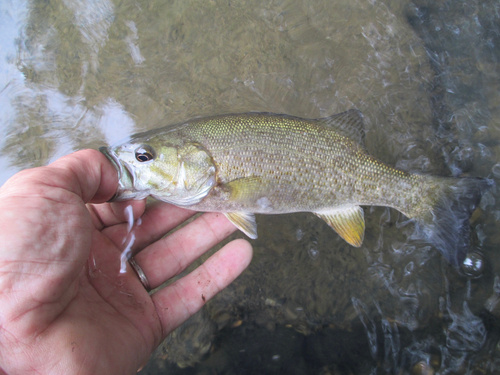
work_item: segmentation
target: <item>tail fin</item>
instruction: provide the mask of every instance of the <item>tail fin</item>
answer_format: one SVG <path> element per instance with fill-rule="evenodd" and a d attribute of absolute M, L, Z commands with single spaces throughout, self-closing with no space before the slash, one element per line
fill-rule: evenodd
<path fill-rule="evenodd" d="M 470 244 L 470 226 L 469 219 L 479 203 L 483 194 L 491 188 L 494 184 L 493 180 L 478 178 L 439 178 L 434 181 L 429 197 L 432 202 L 427 210 L 419 210 L 422 214 L 414 217 L 420 226 L 426 239 L 439 250 L 450 263 L 458 269 L 463 262 L 469 250 Z M 437 181 L 440 189 L 435 189 Z"/>

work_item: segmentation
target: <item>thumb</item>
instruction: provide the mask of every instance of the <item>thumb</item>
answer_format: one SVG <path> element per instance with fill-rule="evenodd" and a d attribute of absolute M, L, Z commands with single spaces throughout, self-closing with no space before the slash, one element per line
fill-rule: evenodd
<path fill-rule="evenodd" d="M 86 203 L 101 203 L 107 201 L 115 194 L 118 183 L 118 178 L 116 170 L 103 154 L 95 150 L 88 149 L 76 152 L 63 157 L 48 166 L 30 169 L 20 172 L 7 181 L 0 190 L 2 194 L 31 196 L 36 195 L 41 191 L 47 192 L 47 188 L 64 189 L 77 195 Z"/>

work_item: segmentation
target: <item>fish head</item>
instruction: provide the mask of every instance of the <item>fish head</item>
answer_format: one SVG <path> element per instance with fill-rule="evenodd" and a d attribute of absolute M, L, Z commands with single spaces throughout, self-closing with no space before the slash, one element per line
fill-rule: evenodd
<path fill-rule="evenodd" d="M 216 183 L 216 170 L 215 165 L 209 153 L 202 147 L 195 143 L 167 143 L 152 139 L 145 142 L 128 142 L 113 146 L 100 148 L 101 152 L 112 162 L 118 172 L 119 182 L 117 191 L 111 201 L 122 201 L 132 199 L 142 199 L 148 196 L 180 206 L 189 206 L 197 203 L 202 200 Z"/>

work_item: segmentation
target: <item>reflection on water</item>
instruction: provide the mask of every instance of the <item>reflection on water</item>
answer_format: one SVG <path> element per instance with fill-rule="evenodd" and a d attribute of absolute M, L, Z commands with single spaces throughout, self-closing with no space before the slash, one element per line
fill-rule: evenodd
<path fill-rule="evenodd" d="M 366 145 L 371 154 L 406 171 L 447 175 L 499 178 L 500 101 L 498 92 L 500 47 L 500 4 L 492 0 L 453 1 L 449 0 L 355 0 L 269 1 L 231 0 L 148 1 L 40 0 L 0 3 L 0 31 L 3 38 L 0 53 L 0 184 L 19 169 L 45 164 L 73 150 L 112 143 L 135 132 L 199 116 L 252 110 L 278 112 L 310 118 L 327 116 L 356 106 L 364 113 L 367 126 Z M 487 194 L 473 217 L 474 251 L 468 259 L 463 277 L 445 263 L 435 249 L 414 239 L 414 226 L 393 209 L 365 208 L 366 236 L 362 249 L 349 248 L 324 222 L 308 214 L 257 217 L 261 237 L 254 242 L 255 258 L 247 272 L 177 331 L 160 348 L 142 373 L 304 373 L 382 373 L 445 374 L 492 373 L 499 368 L 500 266 L 494 252 L 500 239 L 495 223 L 500 217 L 496 188 Z"/>

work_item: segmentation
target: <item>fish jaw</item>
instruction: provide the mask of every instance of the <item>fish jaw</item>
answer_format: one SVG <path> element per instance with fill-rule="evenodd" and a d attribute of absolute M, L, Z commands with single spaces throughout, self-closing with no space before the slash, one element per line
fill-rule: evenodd
<path fill-rule="evenodd" d="M 139 191 L 134 188 L 134 182 L 135 176 L 132 169 L 125 163 L 118 158 L 112 150 L 111 148 L 105 147 L 100 147 L 99 151 L 104 154 L 113 165 L 117 171 L 118 177 L 118 187 L 116 193 L 109 201 L 115 201 L 138 200 L 143 199 L 149 195 L 149 192 Z"/>

